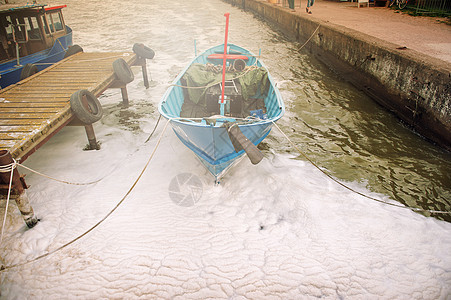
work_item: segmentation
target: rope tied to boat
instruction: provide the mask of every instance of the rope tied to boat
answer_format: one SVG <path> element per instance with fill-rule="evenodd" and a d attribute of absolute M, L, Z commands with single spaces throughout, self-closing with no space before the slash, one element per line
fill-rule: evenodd
<path fill-rule="evenodd" d="M 17 161 L 13 158 L 12 157 L 13 162 L 9 164 L 0 166 L 0 172 L 2 173 L 6 173 L 10 172 L 10 181 L 9 179 L 7 198 L 5 207 L 5 211 L 2 223 L 2 227 L 0 235 L 0 245 L 1 245 L 3 238 L 7 215 L 10 199 L 12 187 L 13 178 L 14 170 L 17 166 Z"/>
<path fill-rule="evenodd" d="M 62 44 L 59 38 L 57 40 L 62 49 L 66 54 L 67 52 L 67 51 L 63 45 Z"/>
<path fill-rule="evenodd" d="M 26 166 L 19 163 L 16 163 L 17 165 L 26 169 L 38 175 L 55 181 L 71 185 L 89 185 L 94 184 L 100 182 L 103 178 L 98 179 L 93 181 L 84 183 L 76 182 L 71 182 L 64 180 L 58 179 L 42 173 L 32 169 Z"/>
<path fill-rule="evenodd" d="M 320 171 L 330 179 L 339 185 L 359 195 L 374 201 L 388 205 L 400 208 L 407 209 L 417 212 L 422 212 L 440 214 L 451 214 L 451 212 L 447 211 L 429 210 L 425 209 L 406 206 L 401 205 L 384 201 L 367 195 L 352 188 L 341 182 L 325 171 L 320 167 L 302 151 L 296 145 L 282 130 L 273 120 L 272 122 L 273 124 L 295 149 L 316 168 Z"/>
<path fill-rule="evenodd" d="M 116 211 L 119 207 L 126 199 L 128 197 L 139 181 L 153 158 L 160 144 L 168 125 L 172 119 L 168 119 L 160 135 L 154 148 L 141 172 L 136 179 L 132 185 L 126 193 L 118 203 L 99 221 L 91 227 L 86 231 L 70 241 L 59 247 L 51 251 L 45 253 L 25 262 L 13 264 L 8 266 L 0 265 L 0 272 L 2 272 L 16 267 L 23 266 L 36 261 L 53 254 L 65 248 L 74 243 L 95 229 Z"/>
<path fill-rule="evenodd" d="M 321 25 L 319 24 L 312 34 L 306 41 L 298 50 L 301 50 L 313 37 L 319 29 Z"/>
<path fill-rule="evenodd" d="M 5 211 L 2 223 L 2 227 L 0 235 L 0 244 L 2 243 L 6 221 L 11 195 L 13 179 L 14 169 L 20 166 L 40 176 L 59 182 L 72 185 L 88 185 L 96 183 L 102 180 L 102 178 L 91 182 L 83 183 L 70 182 L 68 181 L 58 179 L 39 172 L 19 163 L 13 158 L 11 159 L 14 161 L 9 164 L 0 166 L 0 173 L 6 173 L 10 172 L 11 173 L 9 182 L 6 202 Z"/>
<path fill-rule="evenodd" d="M 0 166 L 0 172 L 2 173 L 6 173 L 11 172 L 16 168 L 18 164 L 14 158 L 13 157 L 13 162 L 9 164 Z"/>

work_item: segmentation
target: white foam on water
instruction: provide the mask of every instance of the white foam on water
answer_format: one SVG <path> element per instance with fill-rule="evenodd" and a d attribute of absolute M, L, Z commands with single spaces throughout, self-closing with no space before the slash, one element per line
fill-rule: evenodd
<path fill-rule="evenodd" d="M 10 269 L 1 273 L 1 299 L 59 299 L 63 298 L 102 299 L 167 298 L 190 299 L 222 298 L 243 299 L 297 299 L 301 298 L 352 299 L 448 299 L 451 292 L 451 224 L 398 208 L 371 201 L 339 186 L 310 164 L 274 150 L 265 151 L 265 159 L 255 167 L 245 158 L 226 175 L 219 186 L 215 186 L 213 178 L 168 127 L 154 156 L 138 183 L 118 209 L 96 229 L 66 248 L 30 264 Z M 186 64 L 192 52 L 191 35 L 202 36 L 198 44 L 208 46 L 221 42 L 223 9 L 232 10 L 232 16 L 252 17 L 219 1 L 217 6 L 203 0 L 208 10 L 199 10 L 202 22 L 217 20 L 219 24 L 208 29 L 191 24 L 185 28 L 186 41 L 174 42 L 173 29 L 164 25 L 189 22 L 197 16 L 190 10 L 184 15 L 160 1 L 128 3 L 121 17 L 97 19 L 101 12 L 124 3 L 120 1 L 96 2 L 97 10 L 81 9 L 94 5 L 89 1 L 68 4 L 66 21 L 75 26 L 74 35 L 78 43 L 92 51 L 124 50 L 134 38 L 146 43 L 143 33 L 148 35 L 148 45 L 158 53 L 148 65 L 154 84 L 149 90 L 144 89 L 139 69 L 134 69 L 136 80 L 128 85 L 131 108 L 120 108 L 120 90 L 108 90 L 100 100 L 107 114 L 94 126 L 97 138 L 101 143 L 100 151 L 82 151 L 87 142 L 83 127 L 66 127 L 25 162 L 27 166 L 54 177 L 74 182 L 100 181 L 94 185 L 81 186 L 58 183 L 21 169 L 31 187 L 27 191 L 36 214 L 41 220 L 35 228 L 27 230 L 15 205 L 10 205 L 5 236 L 0 252 L 6 266 L 21 263 L 56 249 L 83 233 L 100 220 L 125 196 L 145 165 L 156 144 L 165 124 L 164 119 L 149 142 L 144 143 L 155 125 L 158 115 L 156 107 L 168 84 Z M 202 194 L 195 205 L 187 207 L 177 205 L 170 197 L 169 184 L 174 177 L 183 173 L 192 173 L 202 182 Z M 171 20 L 147 20 L 137 13 L 142 8 L 166 12 Z M 87 30 L 88 25 L 79 15 L 89 11 L 99 23 L 105 22 L 112 27 L 103 33 L 101 25 Z M 345 183 L 364 193 L 389 202 L 388 196 L 372 193 L 360 183 Z M 135 17 L 146 25 L 137 31 L 121 29 Z M 208 19 L 207 14 L 218 14 L 217 18 Z M 288 101 L 291 92 L 282 90 Z M 193 0 L 176 5 L 193 5 Z M 269 39 L 270 33 L 264 32 L 261 37 Z M 250 24 L 248 31 L 257 30 Z M 274 128 L 272 135 L 280 136 Z"/>

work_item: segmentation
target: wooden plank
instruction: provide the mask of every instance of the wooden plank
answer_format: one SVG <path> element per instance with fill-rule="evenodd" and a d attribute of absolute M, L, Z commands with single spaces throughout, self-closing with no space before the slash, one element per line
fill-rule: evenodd
<path fill-rule="evenodd" d="M 0 117 L 3 118 L 5 117 L 4 114 L 15 114 L 22 113 L 22 114 L 26 113 L 28 114 L 33 113 L 37 114 L 38 113 L 56 113 L 61 110 L 61 106 L 57 107 L 53 106 L 54 107 L 19 107 L 4 107 L 0 106 Z"/>
<path fill-rule="evenodd" d="M 23 126 L 0 126 L 0 132 L 3 133 L 22 133 L 20 132 L 27 134 L 30 138 L 35 135 L 39 133 L 39 134 L 44 135 L 51 130 L 52 126 L 46 123 L 42 123 L 44 124 L 29 125 Z M 5 130 L 2 129 L 4 128 Z"/>
<path fill-rule="evenodd" d="M 27 137 L 29 133 L 30 132 L 10 132 L 4 133 L 0 132 L 0 140 L 21 140 Z"/>
<path fill-rule="evenodd" d="M 47 114 L 49 118 L 39 118 L 38 116 L 35 118 L 19 118 L 21 117 L 13 118 L 0 118 L 0 125 L 6 126 L 17 125 L 30 125 L 47 124 L 51 126 L 55 123 L 56 123 L 61 119 L 65 117 L 65 115 L 72 115 L 70 108 L 61 111 L 55 114 Z"/>
<path fill-rule="evenodd" d="M 94 84 L 98 81 L 93 79 L 91 80 L 86 80 L 86 78 L 83 78 L 83 80 L 77 81 L 65 81 L 64 84 L 67 87 L 78 89 L 80 84 L 89 85 Z M 50 80 L 45 83 L 45 87 L 49 87 L 56 88 L 61 86 L 62 82 L 61 78 L 55 78 L 52 80 Z M 29 84 L 28 83 L 28 87 L 33 87 L 38 88 L 44 86 L 39 82 L 34 82 Z"/>
<path fill-rule="evenodd" d="M 12 132 L 30 132 L 35 130 L 41 127 L 40 125 L 30 125 L 28 126 L 0 126 L 0 131 L 1 133 Z"/>
<path fill-rule="evenodd" d="M 44 106 L 47 105 L 55 104 L 63 106 L 68 103 L 70 99 L 65 97 L 57 97 L 50 99 L 46 98 L 48 99 L 37 98 L 27 97 L 26 99 L 22 99 L 16 98 L 12 99 L 9 103 L 17 105 L 17 104 L 24 103 L 24 105 L 29 105 L 27 106 L 34 104 L 39 106 L 42 105 Z"/>
<path fill-rule="evenodd" d="M 8 112 L 6 113 L 0 112 L 0 118 L 5 120 L 14 119 L 48 119 L 53 117 L 57 114 L 55 113 L 44 113 L 46 112 L 40 113 L 36 113 L 32 112 L 30 113 L 12 112 Z"/>
<path fill-rule="evenodd" d="M 48 95 L 48 98 L 43 95 L 37 94 L 33 94 L 29 93 L 29 94 L 24 93 L 14 94 L 11 91 L 11 94 L 9 94 L 4 98 L 0 98 L 2 99 L 1 103 L 6 103 L 14 101 L 23 102 L 23 99 L 35 99 L 33 100 L 40 99 L 48 100 L 65 99 L 70 99 L 70 95 L 67 94 L 67 93 L 59 95 L 51 94 L 53 95 Z"/>
<path fill-rule="evenodd" d="M 104 76 L 98 75 L 91 78 L 84 77 L 79 80 L 73 80 L 74 78 L 67 79 L 62 76 L 56 79 L 49 83 L 42 84 L 38 82 L 35 82 L 34 85 L 24 88 L 12 90 L 4 94 L 5 95 L 12 93 L 16 93 L 19 91 L 24 91 L 30 90 L 30 87 L 35 90 L 42 89 L 61 89 L 59 90 L 66 89 L 72 89 L 76 90 L 80 89 L 80 85 L 83 86 L 88 86 L 95 85 L 99 82 L 99 78 L 101 78 Z M 60 85 L 64 84 L 66 86 L 59 88 L 58 84 Z"/>
<path fill-rule="evenodd" d="M 56 91 L 54 93 L 50 92 L 50 93 L 30 94 L 30 92 L 24 91 L 21 92 L 10 92 L 9 96 L 10 95 L 16 97 L 20 96 L 24 96 L 30 98 L 39 98 L 43 100 L 44 101 L 52 101 L 54 97 L 58 98 L 62 98 L 65 97 L 69 100 L 72 93 L 71 91 L 64 93 Z M 77 90 L 73 90 L 74 93 Z M 8 97 L 4 98 L 8 100 Z"/>
<path fill-rule="evenodd" d="M 70 64 L 62 65 L 55 70 L 59 71 L 64 70 L 62 71 L 71 70 L 85 70 L 85 69 L 89 71 L 99 69 L 112 69 L 112 62 L 115 60 L 105 60 L 101 61 L 97 61 L 92 63 L 88 63 L 81 61 L 77 61 Z"/>
<path fill-rule="evenodd" d="M 99 78 L 104 77 L 107 71 L 101 72 L 85 74 L 71 75 L 72 74 L 62 73 L 57 76 L 59 77 L 46 78 L 42 78 L 42 81 L 37 81 L 34 83 L 38 83 L 44 86 L 46 82 L 59 80 L 61 84 L 61 82 L 72 82 L 79 83 L 90 82 L 95 81 L 96 83 L 100 81 Z"/>
<path fill-rule="evenodd" d="M 31 93 L 29 92 L 37 93 L 41 93 L 45 92 L 49 94 L 58 93 L 65 93 L 65 91 L 70 90 L 76 90 L 77 88 L 78 87 L 69 86 L 65 85 L 60 87 L 54 86 L 41 85 L 39 86 L 29 86 L 19 87 L 13 91 L 3 94 L 6 96 L 15 93 L 15 94 L 20 93 Z"/>
<path fill-rule="evenodd" d="M 92 74 L 97 74 L 107 72 L 109 71 L 105 69 L 97 70 L 94 71 L 92 68 L 89 70 L 82 70 L 64 71 L 56 69 L 52 73 L 42 74 L 40 77 L 35 79 L 34 82 L 38 81 L 39 82 L 45 82 L 46 80 L 58 78 L 61 76 L 64 76 L 72 78 L 79 78 L 88 77 Z"/>
<path fill-rule="evenodd" d="M 44 121 L 46 120 L 38 119 L 0 119 L 0 126 L 16 126 L 21 125 L 19 126 L 26 125 L 40 125 L 46 122 Z"/>
<path fill-rule="evenodd" d="M 17 141 L 11 140 L 0 140 L 0 148 L 3 149 L 9 149 L 13 147 L 17 144 Z"/>
<path fill-rule="evenodd" d="M 0 108 L 1 110 L 6 109 L 15 109 L 13 108 L 22 109 L 38 109 L 42 108 L 55 109 L 59 109 L 67 105 L 68 105 L 67 101 L 49 102 L 28 102 L 24 101 L 20 102 L 13 101 L 15 102 L 0 103 Z"/>

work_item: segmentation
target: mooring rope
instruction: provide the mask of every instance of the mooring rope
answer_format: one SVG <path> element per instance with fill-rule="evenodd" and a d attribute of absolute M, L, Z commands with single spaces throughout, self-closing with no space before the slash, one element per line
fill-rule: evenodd
<path fill-rule="evenodd" d="M 16 168 L 16 164 L 15 159 L 13 162 L 7 165 L 1 166 L 0 167 L 0 171 L 1 173 L 5 173 L 10 172 L 10 177 L 8 191 L 6 204 L 5 209 L 5 211 L 2 223 L 2 229 L 0 235 L 0 245 L 1 245 L 3 238 L 6 221 L 8 210 L 10 200 L 10 196 L 11 192 L 13 179 L 14 169 Z"/>
<path fill-rule="evenodd" d="M 320 25 L 318 25 L 314 32 L 312 34 L 307 40 L 299 49 L 300 50 L 311 40 L 320 27 Z"/>
<path fill-rule="evenodd" d="M 67 53 L 67 51 L 62 44 L 60 40 L 61 39 L 57 39 L 57 40 L 61 47 L 64 52 Z"/>
<path fill-rule="evenodd" d="M 94 181 L 90 182 L 83 183 L 71 182 L 55 178 L 39 172 L 28 167 L 19 163 L 16 163 L 17 165 L 26 169 L 36 174 L 49 179 L 59 182 L 72 185 L 89 185 L 94 184 L 101 181 L 103 178 L 98 179 Z"/>
<path fill-rule="evenodd" d="M 0 266 L 0 272 L 2 272 L 16 267 L 23 266 L 36 261 L 53 254 L 65 248 L 74 243 L 80 239 L 85 236 L 96 228 L 102 223 L 122 204 L 132 191 L 135 187 L 143 175 L 154 156 L 158 148 L 168 125 L 172 119 L 168 119 L 167 123 L 165 125 L 153 150 L 141 172 L 136 179 L 133 184 L 126 193 L 121 200 L 117 203 L 115 207 L 110 210 L 103 218 L 90 228 L 82 234 L 73 239 L 65 244 L 53 250 L 27 261 L 7 266 Z"/>
<path fill-rule="evenodd" d="M 426 209 L 410 207 L 384 201 L 367 195 L 354 189 L 339 181 L 320 167 L 302 151 L 299 149 L 295 143 L 291 141 L 291 140 L 274 121 L 272 122 L 275 126 L 288 141 L 297 151 L 315 167 L 325 175 L 333 181 L 343 187 L 359 195 L 374 201 L 388 205 L 411 210 L 417 212 L 424 212 L 440 214 L 451 214 L 451 212 L 447 211 L 428 210 Z"/>
<path fill-rule="evenodd" d="M 3 219 L 1 232 L 0 235 L 0 244 L 2 243 L 8 210 L 10 200 L 11 196 L 12 185 L 14 170 L 18 165 L 36 174 L 47 178 L 56 181 L 67 184 L 74 185 L 88 185 L 96 183 L 102 180 L 102 178 L 95 181 L 84 183 L 78 183 L 61 180 L 44 174 L 23 165 L 19 163 L 13 158 L 13 162 L 7 165 L 0 166 L 0 172 L 5 173 L 10 172 L 11 174 L 10 179 L 7 196 L 5 211 Z"/>
<path fill-rule="evenodd" d="M 150 140 L 157 128 L 160 121 L 162 115 L 160 113 L 159 116 L 155 126 L 153 130 L 149 136 L 146 140 L 145 143 L 146 143 Z"/>

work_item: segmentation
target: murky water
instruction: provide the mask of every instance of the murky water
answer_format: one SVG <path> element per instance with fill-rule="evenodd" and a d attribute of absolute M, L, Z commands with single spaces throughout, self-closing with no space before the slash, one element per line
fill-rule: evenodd
<path fill-rule="evenodd" d="M 352 86 L 339 78 L 325 66 L 303 51 L 299 51 L 299 45 L 289 42 L 251 14 L 217 0 L 178 0 L 174 1 L 152 0 L 121 1 L 117 0 L 95 1 L 82 0 L 69 2 L 65 12 L 66 23 L 74 29 L 74 43 L 83 47 L 85 51 L 100 51 L 131 50 L 132 45 L 138 41 L 156 50 L 156 57 L 147 64 L 153 85 L 145 95 L 140 92 L 143 88 L 141 76 L 137 75 L 139 82 L 128 87 L 134 113 L 147 113 L 153 120 L 158 116 L 155 107 L 171 81 L 194 55 L 195 48 L 200 51 L 223 42 L 224 34 L 225 12 L 231 12 L 229 42 L 242 46 L 257 54 L 261 48 L 263 60 L 278 83 L 287 107 L 287 113 L 279 123 L 288 136 L 314 161 L 340 180 L 360 182 L 373 191 L 385 194 L 406 205 L 435 210 L 451 211 L 451 154 L 425 141 L 403 125 L 396 118 Z M 264 143 L 276 152 L 287 152 L 298 155 L 275 129 Z M 134 123 L 131 129 L 151 132 L 151 128 L 141 128 Z M 105 107 L 110 113 L 121 113 L 117 107 Z M 127 115 L 125 125 L 131 118 Z M 108 122 L 107 116 L 102 122 Z"/>

